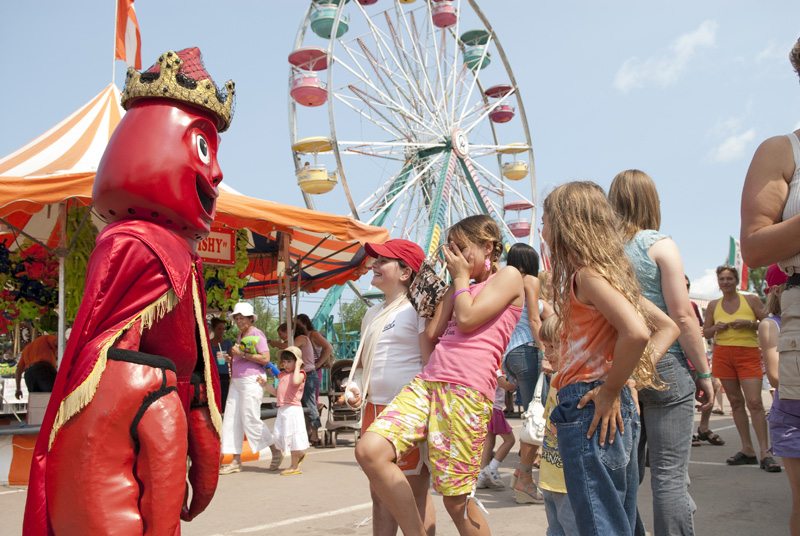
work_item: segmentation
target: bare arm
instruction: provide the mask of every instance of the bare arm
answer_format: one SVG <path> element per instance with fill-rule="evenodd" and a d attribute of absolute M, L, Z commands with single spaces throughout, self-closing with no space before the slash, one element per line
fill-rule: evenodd
<path fill-rule="evenodd" d="M 653 363 L 656 364 L 680 335 L 680 330 L 677 325 L 673 320 L 654 304 L 645 298 L 641 296 L 640 304 L 647 315 L 648 314 L 653 325 L 653 330 L 650 337 L 650 342 L 653 348 Z"/>
<path fill-rule="evenodd" d="M 299 386 L 305 381 L 302 360 L 296 360 L 295 368 L 293 372 L 292 379 L 292 384 L 295 386 Z"/>
<path fill-rule="evenodd" d="M 779 333 L 777 326 L 774 321 L 766 321 L 760 323 L 758 330 L 758 340 L 761 351 L 762 359 L 765 365 L 767 377 L 770 384 L 773 388 L 778 388 L 779 384 L 778 369 L 779 371 L 779 354 L 777 348 Z"/>
<path fill-rule="evenodd" d="M 321 348 L 320 356 L 315 364 L 318 369 L 321 364 L 328 363 L 333 351 L 333 347 L 326 337 L 317 331 L 313 331 L 311 337 L 312 342 Z"/>
<path fill-rule="evenodd" d="M 498 386 L 507 391 L 511 392 L 516 391 L 517 385 L 511 382 L 503 375 L 497 377 Z"/>
<path fill-rule="evenodd" d="M 684 270 L 679 251 L 673 240 L 667 238 L 658 241 L 650 248 L 649 253 L 660 269 L 662 291 L 669 316 L 677 325 L 680 331 L 678 340 L 684 352 L 697 371 L 704 374 L 709 372 L 701 333 L 698 329 L 696 316 L 690 302 L 684 276 Z"/>
<path fill-rule="evenodd" d="M 708 305 L 705 311 L 705 315 L 703 327 L 703 336 L 707 339 L 713 339 L 717 332 L 727 329 L 728 325 L 725 323 L 720 322 L 714 323 L 714 310 L 719 300 L 712 300 Z"/>
<path fill-rule="evenodd" d="M 783 208 L 788 196 L 788 185 L 795 170 L 795 166 L 790 141 L 784 136 L 777 136 L 765 140 L 755 152 L 745 179 L 742 194 L 740 239 L 744 261 L 751 266 L 765 266 L 790 257 L 800 252 L 796 238 L 800 235 L 800 216 L 795 216 L 785 221 L 781 221 Z"/>
<path fill-rule="evenodd" d="M 507 307 L 512 304 L 521 306 L 523 293 L 522 276 L 516 268 L 510 267 L 504 267 L 492 279 L 488 281 L 481 291 L 473 298 L 468 292 L 461 292 L 454 301 L 454 312 L 453 317 L 460 331 L 464 333 L 470 333 L 501 313 Z M 459 278 L 454 281 L 454 288 L 464 288 L 468 287 L 468 282 Z M 533 311 L 538 311 L 538 307 Z"/>

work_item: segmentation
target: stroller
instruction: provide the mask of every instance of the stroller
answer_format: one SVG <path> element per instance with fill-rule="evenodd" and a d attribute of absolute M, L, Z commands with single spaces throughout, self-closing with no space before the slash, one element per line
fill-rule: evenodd
<path fill-rule="evenodd" d="M 353 363 L 352 359 L 335 360 L 330 371 L 330 379 L 328 393 L 328 410 L 322 440 L 325 446 L 330 445 L 336 448 L 338 432 L 353 432 L 355 442 L 359 439 L 361 427 L 361 409 L 351 409 L 344 401 L 344 391 Z"/>

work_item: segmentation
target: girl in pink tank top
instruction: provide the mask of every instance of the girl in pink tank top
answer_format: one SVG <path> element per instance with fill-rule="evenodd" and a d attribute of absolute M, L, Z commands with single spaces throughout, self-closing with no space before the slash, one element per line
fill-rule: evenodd
<path fill-rule="evenodd" d="M 468 499 L 473 496 L 480 468 L 481 456 L 497 383 L 496 372 L 511 334 L 521 314 L 523 298 L 522 276 L 516 268 L 508 267 L 498 270 L 497 264 L 503 249 L 502 238 L 498 226 L 490 217 L 481 215 L 463 219 L 449 230 L 443 253 L 452 282 L 428 325 L 423 339 L 433 350 L 423 372 L 401 391 L 361 438 L 356 447 L 356 457 L 383 503 L 389 505 L 395 520 L 404 534 L 424 534 L 427 528 L 414 501 L 412 490 L 394 461 L 419 443 L 426 442 L 433 486 L 443 497 L 446 508 L 460 534 L 488 530 L 488 525 L 479 507 Z"/>
<path fill-rule="evenodd" d="M 638 481 L 637 445 L 639 438 L 639 416 L 627 382 L 633 377 L 638 387 L 661 387 L 655 373 L 655 362 L 677 338 L 679 330 L 669 317 L 642 296 L 631 264 L 625 254 L 617 217 L 601 187 L 591 182 L 573 182 L 559 186 L 545 199 L 542 235 L 551 250 L 555 310 L 559 317 L 560 345 L 559 372 L 551 385 L 558 390 L 558 406 L 550 413 L 550 420 L 556 427 L 567 489 L 580 534 L 634 535 Z"/>

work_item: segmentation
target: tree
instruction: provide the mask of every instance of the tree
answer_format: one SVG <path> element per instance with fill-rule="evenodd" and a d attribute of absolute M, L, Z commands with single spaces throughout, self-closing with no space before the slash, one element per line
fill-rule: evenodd
<path fill-rule="evenodd" d="M 764 286 L 765 281 L 766 267 L 761 267 L 759 268 L 749 268 L 748 284 L 749 282 L 748 290 L 750 290 L 757 293 L 759 297 L 763 300 L 765 299 Z"/>
<path fill-rule="evenodd" d="M 360 331 L 361 327 L 361 322 L 368 308 L 366 303 L 360 299 L 356 299 L 355 301 L 348 303 L 342 303 L 340 306 L 340 319 L 341 331 L 346 332 Z"/>

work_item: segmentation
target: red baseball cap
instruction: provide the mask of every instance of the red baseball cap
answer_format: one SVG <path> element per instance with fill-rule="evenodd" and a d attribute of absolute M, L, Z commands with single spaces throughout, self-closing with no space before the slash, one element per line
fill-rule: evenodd
<path fill-rule="evenodd" d="M 418 272 L 425 258 L 425 254 L 420 246 L 411 241 L 403 239 L 391 239 L 382 244 L 370 243 L 365 244 L 365 248 L 368 255 L 372 257 L 382 257 L 400 260 L 409 266 L 414 272 Z"/>
<path fill-rule="evenodd" d="M 765 277 L 766 285 L 765 293 L 769 293 L 776 286 L 786 283 L 789 277 L 781 270 L 777 264 L 773 264 L 768 267 Z"/>

